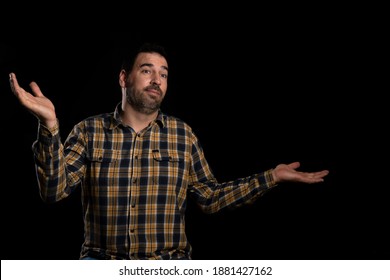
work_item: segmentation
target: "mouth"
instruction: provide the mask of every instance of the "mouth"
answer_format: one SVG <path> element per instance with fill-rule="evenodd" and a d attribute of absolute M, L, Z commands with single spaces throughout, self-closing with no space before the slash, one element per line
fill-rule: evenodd
<path fill-rule="evenodd" d="M 160 96 L 161 94 L 162 93 L 158 90 L 150 89 L 145 90 L 153 95 L 155 95 Z"/>
<path fill-rule="evenodd" d="M 160 88 L 156 87 L 148 87 L 144 90 L 147 92 L 151 95 L 154 96 L 158 96 L 158 97 L 162 96 L 162 92 L 161 92 Z"/>

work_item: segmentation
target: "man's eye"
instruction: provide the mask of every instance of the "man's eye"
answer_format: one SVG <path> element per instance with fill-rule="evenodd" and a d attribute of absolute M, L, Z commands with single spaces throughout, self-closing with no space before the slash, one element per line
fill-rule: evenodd
<path fill-rule="evenodd" d="M 161 74 L 161 76 L 162 78 L 167 79 L 168 78 L 168 74 Z"/>
<path fill-rule="evenodd" d="M 150 73 L 150 70 L 144 69 L 140 71 L 142 72 L 140 73 L 145 73 L 146 74 Z"/>

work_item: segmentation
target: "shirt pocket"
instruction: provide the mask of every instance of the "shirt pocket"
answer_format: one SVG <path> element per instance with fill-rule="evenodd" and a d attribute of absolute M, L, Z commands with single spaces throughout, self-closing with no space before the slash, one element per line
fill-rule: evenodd
<path fill-rule="evenodd" d="M 165 164 L 172 163 L 176 163 L 180 161 L 180 159 L 178 153 L 174 151 L 169 151 L 153 150 L 152 152 L 153 158 L 157 163 L 161 163 L 162 164 L 167 163 Z"/>
<path fill-rule="evenodd" d="M 152 176 L 157 186 L 158 191 L 155 193 L 165 194 L 166 201 L 172 203 L 175 201 L 176 206 L 180 206 L 184 201 L 186 196 L 187 176 L 185 154 L 177 151 L 161 150 L 153 150 L 152 153 L 153 162 L 152 167 Z"/>
<path fill-rule="evenodd" d="M 91 150 L 88 157 L 90 162 L 89 167 L 90 168 L 89 173 L 91 177 L 96 179 L 100 177 L 106 178 L 111 177 L 114 172 L 118 172 L 118 167 L 120 163 L 121 154 L 120 151 L 107 149 L 96 148 Z"/>
<path fill-rule="evenodd" d="M 95 148 L 89 153 L 88 157 L 91 162 L 100 163 L 102 164 L 109 163 L 117 162 L 120 157 L 120 151 L 114 150 L 103 149 L 99 148 Z"/>
<path fill-rule="evenodd" d="M 115 197 L 115 192 L 119 187 L 118 174 L 120 174 L 119 170 L 121 155 L 120 151 L 107 149 L 95 148 L 89 152 L 88 156 L 89 162 L 87 173 L 87 178 L 85 178 L 89 181 L 85 184 L 85 188 L 90 192 L 91 197 L 95 198 L 102 197 L 105 199 L 109 196 L 110 197 Z M 108 191 L 111 194 L 107 194 Z"/>

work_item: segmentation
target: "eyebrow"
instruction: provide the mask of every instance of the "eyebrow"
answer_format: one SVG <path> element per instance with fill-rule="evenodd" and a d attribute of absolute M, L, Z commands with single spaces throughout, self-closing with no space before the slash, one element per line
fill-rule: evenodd
<path fill-rule="evenodd" d="M 139 66 L 141 68 L 145 66 L 149 67 L 153 67 L 154 65 L 150 63 L 144 63 Z M 168 71 L 168 67 L 166 66 L 161 66 L 161 68 L 162 68 L 167 71 Z"/>

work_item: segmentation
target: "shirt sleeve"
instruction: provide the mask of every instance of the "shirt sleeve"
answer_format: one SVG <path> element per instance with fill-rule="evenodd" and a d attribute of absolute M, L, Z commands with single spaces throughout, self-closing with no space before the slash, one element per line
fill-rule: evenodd
<path fill-rule="evenodd" d="M 85 148 L 84 134 L 80 125 L 76 126 L 69 135 L 65 145 L 61 142 L 59 130 L 59 125 L 57 120 L 57 125 L 49 129 L 40 123 L 38 129 L 38 135 L 37 139 L 32 146 L 39 189 L 41 198 L 46 202 L 50 203 L 59 201 L 70 195 L 81 180 L 85 171 L 83 156 Z"/>
<path fill-rule="evenodd" d="M 213 174 L 208 164 L 201 146 L 196 137 L 194 136 L 192 148 L 192 168 L 190 178 L 189 191 L 191 196 L 205 213 L 214 213 L 224 208 L 228 207 L 230 208 L 239 207 L 245 204 L 251 204 L 270 189 L 276 186 L 272 176 L 272 169 L 267 170 L 247 177 L 241 178 L 227 182 L 219 183 Z"/>

